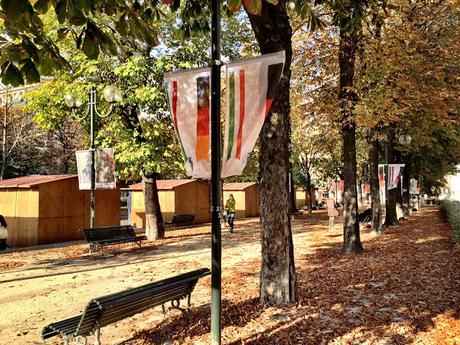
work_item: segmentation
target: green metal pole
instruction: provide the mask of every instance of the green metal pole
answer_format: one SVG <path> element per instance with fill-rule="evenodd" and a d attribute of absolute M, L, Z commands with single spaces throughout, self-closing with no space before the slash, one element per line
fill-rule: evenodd
<path fill-rule="evenodd" d="M 220 112 L 221 110 L 220 93 L 220 85 L 221 81 L 220 74 L 221 65 L 220 32 L 220 1 L 216 0 L 212 0 L 211 7 L 212 14 L 211 23 L 211 39 L 212 43 L 211 52 L 211 172 L 212 194 L 212 248 L 211 252 L 212 258 L 211 273 L 212 271 L 211 282 L 212 289 L 211 300 L 211 337 L 213 345 L 221 345 L 221 228 L 220 224 L 221 210 L 221 126 Z"/>
<path fill-rule="evenodd" d="M 90 227 L 93 228 L 95 227 L 95 146 L 94 142 L 95 122 L 95 110 L 96 94 L 96 90 L 92 87 L 90 91 L 89 103 L 90 115 L 90 149 L 91 171 L 90 175 L 91 181 L 90 204 Z"/>
<path fill-rule="evenodd" d="M 389 200 L 389 194 L 388 187 L 389 179 L 388 181 L 389 167 L 389 160 L 388 147 L 388 143 L 385 143 L 385 152 L 384 150 L 385 160 L 384 170 L 385 178 L 385 222 L 384 224 L 388 225 L 388 220 Z"/>

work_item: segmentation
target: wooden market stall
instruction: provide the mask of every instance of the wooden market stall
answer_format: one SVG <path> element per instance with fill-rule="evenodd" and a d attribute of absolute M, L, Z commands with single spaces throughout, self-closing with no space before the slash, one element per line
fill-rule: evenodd
<path fill-rule="evenodd" d="M 308 189 L 301 188 L 297 188 L 296 191 L 296 208 L 301 209 L 308 205 L 309 200 L 309 196 Z M 312 207 L 316 206 L 316 188 L 312 186 L 312 192 L 311 190 L 312 198 Z"/>
<path fill-rule="evenodd" d="M 158 195 L 163 218 L 164 222 L 170 222 L 175 214 L 178 215 L 191 214 L 195 215 L 195 223 L 203 223 L 210 222 L 210 189 L 209 184 L 199 180 L 187 179 L 180 179 L 178 180 L 157 180 Z M 145 184 L 139 183 L 130 186 L 130 205 L 129 216 L 130 224 L 139 228 L 145 228 L 145 210 L 143 189 Z"/>
<path fill-rule="evenodd" d="M 223 201 L 224 205 L 230 194 L 233 194 L 236 202 L 236 216 L 240 218 L 249 217 L 256 217 L 260 215 L 259 208 L 259 202 L 260 198 L 259 191 L 259 185 L 255 182 L 246 182 L 244 183 L 225 183 L 223 187 Z"/>
<path fill-rule="evenodd" d="M 82 235 L 77 231 L 81 228 L 90 226 L 90 191 L 79 191 L 78 179 L 77 175 L 36 175 L 4 180 L 0 182 L 0 213 L 5 217 L 8 224 L 8 245 L 12 247 L 20 247 L 82 239 Z M 95 223 L 97 227 L 120 225 L 120 189 L 100 190 L 96 191 Z"/>

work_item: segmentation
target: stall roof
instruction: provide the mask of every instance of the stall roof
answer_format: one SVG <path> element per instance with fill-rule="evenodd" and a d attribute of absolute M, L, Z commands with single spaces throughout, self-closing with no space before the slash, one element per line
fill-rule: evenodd
<path fill-rule="evenodd" d="M 172 190 L 177 187 L 179 186 L 198 181 L 199 183 L 199 180 L 189 179 L 171 179 L 169 180 L 157 180 L 157 186 L 158 190 Z M 135 184 L 129 186 L 129 190 L 143 190 L 144 186 L 143 182 Z"/>
<path fill-rule="evenodd" d="M 78 175 L 72 174 L 70 175 L 34 175 L 15 178 L 3 180 L 0 181 L 0 189 L 15 188 L 29 188 L 37 186 L 43 184 L 65 179 L 76 178 Z"/>
<path fill-rule="evenodd" d="M 258 185 L 257 184 L 256 182 L 238 182 L 236 183 L 225 183 L 223 187 L 223 190 L 226 191 L 243 191 L 248 188 L 254 185 Z"/>

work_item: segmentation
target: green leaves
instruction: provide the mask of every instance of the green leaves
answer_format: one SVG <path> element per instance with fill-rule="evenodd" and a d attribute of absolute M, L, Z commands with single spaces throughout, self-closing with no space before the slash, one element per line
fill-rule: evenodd
<path fill-rule="evenodd" d="M 5 84 L 10 84 L 13 86 L 18 86 L 24 83 L 23 77 L 22 76 L 19 70 L 14 64 L 13 62 L 9 61 L 4 63 L 1 67 L 1 75 L 2 83 Z"/>
<path fill-rule="evenodd" d="M 37 83 L 40 82 L 40 73 L 39 73 L 31 59 L 27 59 L 24 63 L 20 70 L 21 74 L 25 75 L 27 83 L 29 84 L 33 83 Z"/>
<path fill-rule="evenodd" d="M 228 0 L 227 3 L 228 8 L 231 12 L 235 13 L 238 12 L 242 4 L 242 0 Z"/>
<path fill-rule="evenodd" d="M 258 15 L 261 13 L 262 9 L 262 0 L 243 0 L 244 6 L 249 13 L 254 15 Z"/>
<path fill-rule="evenodd" d="M 38 0 L 34 5 L 34 9 L 41 14 L 45 14 L 48 10 L 49 2 L 49 0 Z"/>

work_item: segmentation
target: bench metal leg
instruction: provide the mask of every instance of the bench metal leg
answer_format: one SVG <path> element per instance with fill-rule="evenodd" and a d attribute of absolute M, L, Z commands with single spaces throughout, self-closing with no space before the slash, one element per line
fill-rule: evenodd
<path fill-rule="evenodd" d="M 87 338 L 83 336 L 78 336 L 76 339 L 76 344 L 81 345 L 87 345 Z"/>
<path fill-rule="evenodd" d="M 192 293 L 188 294 L 187 299 L 187 309 L 190 309 L 191 307 L 191 294 Z"/>
<path fill-rule="evenodd" d="M 95 341 L 94 345 L 101 345 L 100 338 L 100 329 L 101 328 L 97 327 L 95 333 Z"/>

